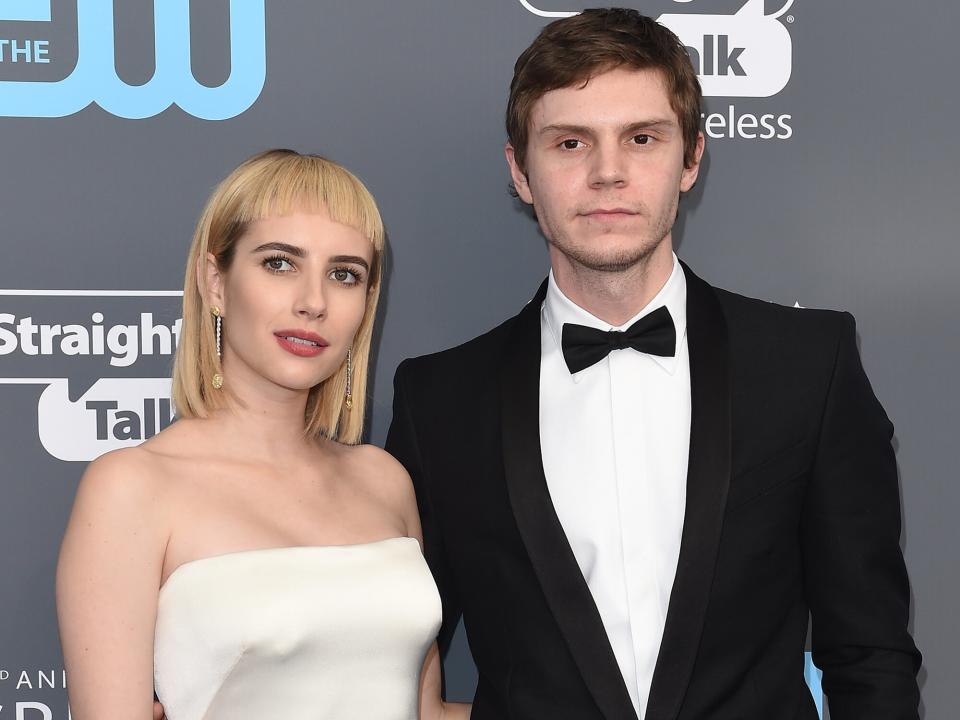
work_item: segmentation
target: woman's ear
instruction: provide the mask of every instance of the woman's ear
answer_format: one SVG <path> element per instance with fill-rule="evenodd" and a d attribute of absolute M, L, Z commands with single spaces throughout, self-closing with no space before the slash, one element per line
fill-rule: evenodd
<path fill-rule="evenodd" d="M 205 299 L 209 307 L 219 307 L 221 315 L 225 314 L 223 287 L 223 277 L 216 259 L 212 253 L 207 253 L 204 258 L 198 258 L 196 271 L 198 287 L 204 287 L 203 281 L 205 278 L 206 295 Z"/>

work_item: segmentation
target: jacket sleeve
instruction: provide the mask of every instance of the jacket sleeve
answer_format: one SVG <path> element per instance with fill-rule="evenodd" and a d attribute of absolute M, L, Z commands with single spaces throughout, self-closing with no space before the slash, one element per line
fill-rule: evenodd
<path fill-rule="evenodd" d="M 394 380 L 393 415 L 384 448 L 404 466 L 412 479 L 416 494 L 423 533 L 425 557 L 435 579 L 442 600 L 443 618 L 438 640 L 442 657 L 446 655 L 461 615 L 462 609 L 459 595 L 447 556 L 435 493 L 431 492 L 433 479 L 428 477 L 428 468 L 424 461 L 424 453 L 429 457 L 430 445 L 421 443 L 409 397 L 425 396 L 426 388 L 419 392 L 406 386 L 413 383 L 409 376 L 409 360 L 405 360 L 397 369 Z"/>
<path fill-rule="evenodd" d="M 812 616 L 812 645 L 814 662 L 824 673 L 823 684 L 832 720 L 914 720 L 918 718 L 919 691 L 916 678 L 922 659 L 908 631 L 910 589 L 899 543 L 901 524 L 897 463 L 891 443 L 893 428 L 869 384 L 857 351 L 855 322 L 852 316 L 844 313 L 831 381 L 826 398 L 813 473 L 805 502 L 801 531 L 806 593 Z"/>

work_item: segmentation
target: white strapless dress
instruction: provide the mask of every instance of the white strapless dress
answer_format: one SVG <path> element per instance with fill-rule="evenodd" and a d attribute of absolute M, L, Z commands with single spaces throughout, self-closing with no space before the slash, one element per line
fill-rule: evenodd
<path fill-rule="evenodd" d="M 438 631 L 441 614 L 440 597 L 416 540 L 404 537 L 356 545 L 279 548 L 236 552 L 185 563 L 172 573 L 160 591 L 155 636 L 155 686 L 170 720 L 417 720 L 420 673 L 425 656 Z"/>

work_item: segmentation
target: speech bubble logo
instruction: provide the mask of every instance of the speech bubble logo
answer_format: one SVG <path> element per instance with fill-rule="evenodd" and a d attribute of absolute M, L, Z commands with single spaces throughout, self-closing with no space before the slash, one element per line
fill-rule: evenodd
<path fill-rule="evenodd" d="M 110 450 L 138 445 L 171 423 L 173 414 L 170 402 L 171 380 L 166 378 L 106 378 L 96 382 L 75 402 L 69 398 L 69 379 L 53 379 L 41 394 L 38 404 L 38 425 L 41 444 L 50 455 L 64 461 L 89 461 Z"/>
<path fill-rule="evenodd" d="M 698 75 L 705 96 L 738 97 L 769 97 L 781 92 L 789 82 L 792 71 L 792 40 L 786 28 L 779 20 L 793 4 L 794 0 L 789 0 L 773 15 L 765 15 L 764 0 L 747 0 L 734 14 L 666 13 L 656 19 L 676 34 L 687 48 Z M 574 16 L 578 11 L 540 9 L 529 0 L 517 0 L 526 10 L 541 17 L 556 18 Z"/>
<path fill-rule="evenodd" d="M 787 29 L 777 20 L 793 4 L 790 0 L 774 15 L 764 15 L 764 0 L 748 0 L 735 15 L 664 14 L 658 20 L 678 35 L 687 47 L 699 75 L 704 95 L 732 97 L 769 97 L 782 91 L 789 81 L 792 70 L 792 41 Z"/>
<path fill-rule="evenodd" d="M 37 290 L 0 290 L 0 393 L 5 385 L 43 385 L 37 403 L 38 431 L 43 448 L 51 455 L 65 461 L 89 461 L 110 450 L 135 445 L 160 431 L 172 421 L 170 372 L 180 329 L 181 291 Z"/>

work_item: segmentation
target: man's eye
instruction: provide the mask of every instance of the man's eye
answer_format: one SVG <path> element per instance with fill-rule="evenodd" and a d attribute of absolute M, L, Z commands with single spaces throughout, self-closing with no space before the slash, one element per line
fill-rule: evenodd
<path fill-rule="evenodd" d="M 578 148 L 582 141 L 575 139 L 568 139 L 561 142 L 561 146 L 565 149 L 573 150 Z"/>
<path fill-rule="evenodd" d="M 642 145 L 646 145 L 652 140 L 651 136 L 644 134 L 640 134 L 633 137 L 635 144 Z"/>

